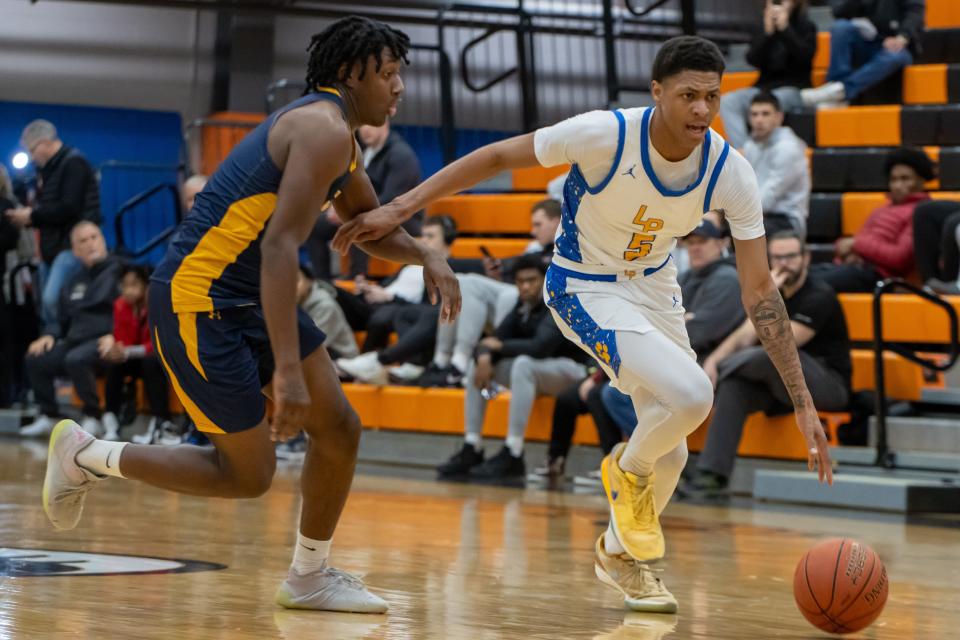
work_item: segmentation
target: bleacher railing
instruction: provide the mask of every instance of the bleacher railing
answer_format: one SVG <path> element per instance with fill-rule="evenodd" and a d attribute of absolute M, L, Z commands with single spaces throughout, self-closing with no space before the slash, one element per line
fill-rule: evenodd
<path fill-rule="evenodd" d="M 938 296 L 922 288 L 898 278 L 891 278 L 878 283 L 873 294 L 873 340 L 875 375 L 875 415 L 877 430 L 877 454 L 875 465 L 892 469 L 896 463 L 895 452 L 890 451 L 887 438 L 887 414 L 885 380 L 884 351 L 890 351 L 924 367 L 938 371 L 945 371 L 953 367 L 960 355 L 960 335 L 958 335 L 958 314 L 952 305 Z M 922 357 L 905 344 L 886 340 L 883 336 L 883 296 L 898 290 L 905 290 L 931 303 L 944 309 L 949 320 L 949 335 L 948 356 L 946 361 Z"/>

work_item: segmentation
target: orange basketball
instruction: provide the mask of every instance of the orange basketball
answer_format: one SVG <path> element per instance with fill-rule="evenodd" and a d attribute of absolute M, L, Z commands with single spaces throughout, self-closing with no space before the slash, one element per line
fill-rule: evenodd
<path fill-rule="evenodd" d="M 849 538 L 835 538 L 816 544 L 802 557 L 795 571 L 794 580 L 794 594 L 797 605 L 804 617 L 815 626 L 826 632 L 839 634 L 856 632 L 870 625 L 882 613 L 888 594 L 888 581 L 885 568 L 876 553 L 867 545 Z"/>

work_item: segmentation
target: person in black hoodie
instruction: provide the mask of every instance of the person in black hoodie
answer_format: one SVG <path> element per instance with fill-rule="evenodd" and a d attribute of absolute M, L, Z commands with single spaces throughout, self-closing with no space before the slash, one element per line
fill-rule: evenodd
<path fill-rule="evenodd" d="M 728 93 L 722 97 L 720 112 L 727 140 L 737 149 L 742 148 L 748 139 L 747 121 L 751 102 L 762 90 L 771 91 L 778 99 L 784 112 L 801 107 L 800 90 L 810 86 L 811 70 L 816 49 L 817 29 L 813 22 L 808 19 L 806 13 L 806 0 L 767 0 L 763 15 L 763 27 L 752 39 L 746 60 L 760 71 L 760 75 L 754 86 Z"/>
<path fill-rule="evenodd" d="M 33 207 L 20 207 L 6 210 L 6 215 L 16 226 L 36 228 L 39 232 L 40 240 L 42 290 L 42 320 L 46 326 L 52 326 L 58 319 L 57 305 L 61 289 L 70 278 L 80 270 L 80 264 L 72 254 L 70 246 L 70 231 L 80 220 L 88 220 L 99 224 L 101 220 L 98 181 L 95 171 L 79 151 L 64 144 L 59 138 L 55 126 L 46 120 L 36 120 L 27 125 L 21 136 L 21 145 L 27 149 L 37 169 L 38 187 L 37 201 Z"/>
<path fill-rule="evenodd" d="M 537 395 L 557 395 L 586 375 L 586 353 L 563 336 L 544 302 L 543 291 L 546 266 L 540 256 L 531 254 L 520 257 L 514 266 L 519 299 L 515 306 L 497 327 L 495 335 L 481 340 L 476 352 L 476 359 L 468 365 L 466 374 L 465 423 L 465 439 L 462 449 L 437 468 L 441 478 L 468 475 L 484 480 L 519 478 L 526 476 L 523 448 L 526 427 Z M 485 462 L 480 443 L 487 402 L 506 386 L 511 390 L 506 444 L 499 453 Z"/>
<path fill-rule="evenodd" d="M 44 334 L 30 345 L 26 362 L 27 370 L 41 414 L 35 422 L 22 428 L 20 432 L 22 436 L 47 436 L 52 430 L 59 414 L 54 385 L 55 376 L 67 374 L 83 404 L 83 429 L 96 436 L 102 433 L 100 400 L 96 388 L 95 370 L 102 364 L 98 351 L 100 337 L 112 334 L 114 301 L 118 295 L 122 263 L 108 253 L 102 232 L 96 224 L 86 221 L 77 224 L 70 233 L 72 249 L 82 268 L 63 288 L 59 306 L 60 316 L 57 325 L 45 328 Z"/>
<path fill-rule="evenodd" d="M 832 13 L 836 19 L 831 27 L 830 63 L 825 84 L 819 87 L 802 91 L 801 97 L 805 106 L 842 106 L 876 84 L 910 64 L 919 52 L 919 42 L 923 32 L 925 16 L 925 0 L 831 0 Z"/>

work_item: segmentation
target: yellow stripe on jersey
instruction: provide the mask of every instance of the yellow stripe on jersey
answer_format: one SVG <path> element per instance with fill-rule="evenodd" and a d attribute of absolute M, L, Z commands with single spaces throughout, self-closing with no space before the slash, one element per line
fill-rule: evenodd
<path fill-rule="evenodd" d="M 316 88 L 318 92 L 322 92 L 332 94 L 342 98 L 340 91 L 336 89 L 331 87 L 323 87 L 319 86 Z"/>
<path fill-rule="evenodd" d="M 204 414 L 183 389 L 174 373 L 171 369 L 164 357 L 162 348 L 158 333 L 155 328 L 154 342 L 154 346 L 159 357 L 168 374 L 170 380 L 175 392 L 184 408 L 196 426 L 199 431 L 207 433 L 222 434 L 226 433 L 223 429 L 218 426 Z"/>
<path fill-rule="evenodd" d="M 208 312 L 214 309 L 209 293 L 212 283 L 221 277 L 226 268 L 235 262 L 239 256 L 257 238 L 275 209 L 277 198 L 276 193 L 261 193 L 235 202 L 230 206 L 218 225 L 207 231 L 190 254 L 185 257 L 173 277 L 171 283 L 171 295 L 173 310 L 177 312 Z"/>
<path fill-rule="evenodd" d="M 208 380 L 203 367 L 200 361 L 198 340 L 197 335 L 197 314 L 192 312 L 177 313 L 179 329 L 179 334 L 184 345 L 186 353 L 190 362 L 205 380 Z"/>

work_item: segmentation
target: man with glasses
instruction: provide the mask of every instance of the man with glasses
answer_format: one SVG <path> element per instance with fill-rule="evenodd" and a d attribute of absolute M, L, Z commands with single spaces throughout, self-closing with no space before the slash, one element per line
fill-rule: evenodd
<path fill-rule="evenodd" d="M 849 398 L 851 373 L 850 346 L 844 314 L 833 288 L 809 272 L 810 255 L 799 235 L 792 231 L 781 231 L 771 236 L 768 246 L 772 277 L 783 297 L 798 350 L 802 369 L 815 405 L 819 410 L 836 411 L 846 409 Z M 760 410 L 772 415 L 791 413 L 790 397 L 771 360 L 759 343 L 753 323 L 746 321 L 719 346 L 704 362 L 704 369 L 716 386 L 716 404 L 705 447 L 699 457 L 695 475 L 681 489 L 682 494 L 705 494 L 723 491 L 727 486 L 733 469 L 744 422 L 749 414 Z"/>

